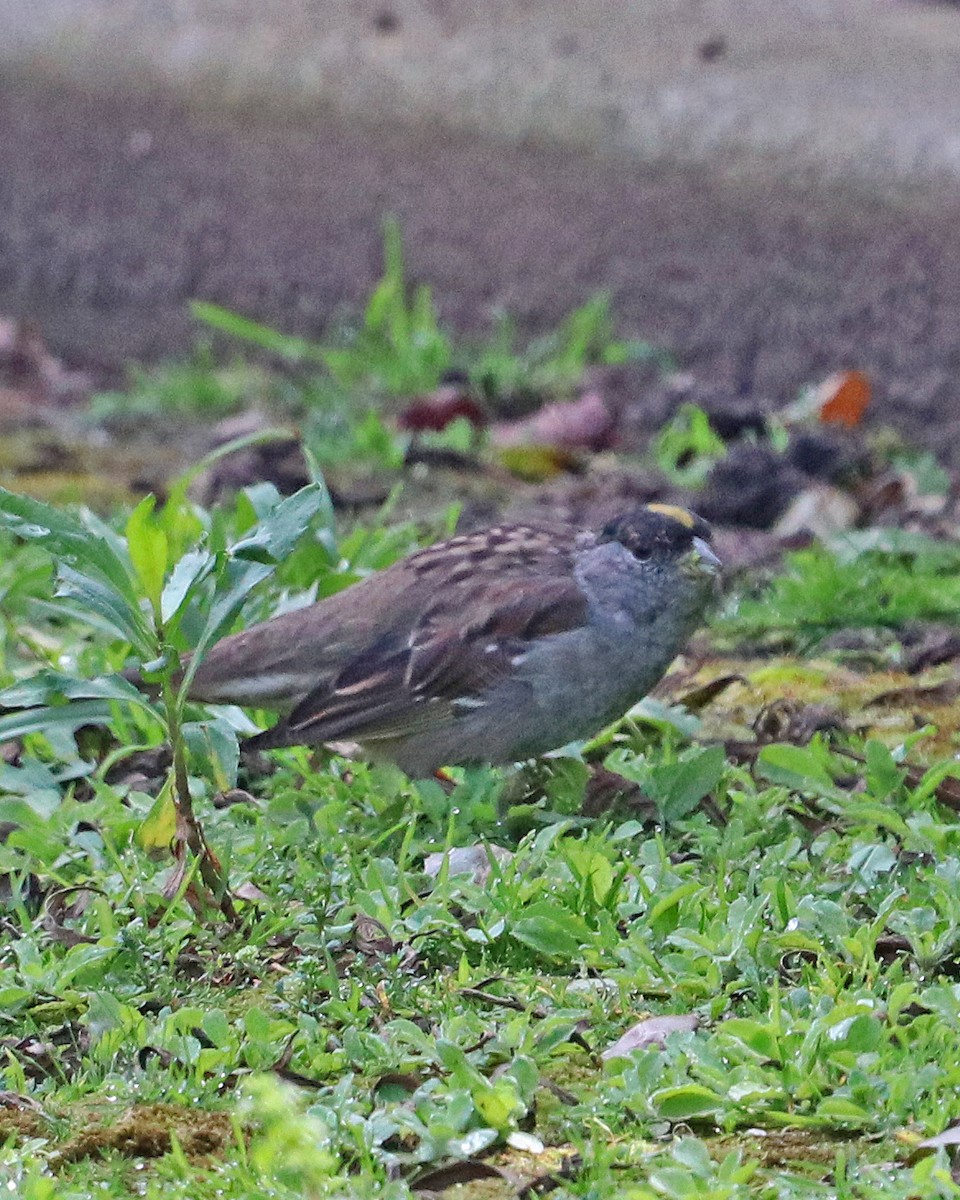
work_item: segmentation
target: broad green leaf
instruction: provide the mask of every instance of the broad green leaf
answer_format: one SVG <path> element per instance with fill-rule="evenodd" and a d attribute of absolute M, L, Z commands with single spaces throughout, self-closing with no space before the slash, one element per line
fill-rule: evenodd
<path fill-rule="evenodd" d="M 327 507 L 328 497 L 325 487 L 312 482 L 280 502 L 268 516 L 264 517 L 251 535 L 234 544 L 231 548 L 232 555 L 236 558 L 273 564 L 282 561 L 292 550 L 300 538 L 308 529 L 312 520 Z"/>
<path fill-rule="evenodd" d="M 110 702 L 98 700 L 72 702 L 58 706 L 46 706 L 30 709 L 0 717 L 0 740 L 7 741 L 33 733 L 40 733 L 60 729 L 72 732 L 81 726 L 91 724 L 106 724 L 111 718 L 112 714 Z"/>
<path fill-rule="evenodd" d="M 0 692 L 0 707 L 23 709 L 0 717 L 0 739 L 7 740 L 38 732 L 52 735 L 58 731 L 73 732 L 83 724 L 107 724 L 114 714 L 112 703 L 133 704 L 155 716 L 157 711 L 149 698 L 120 676 L 108 676 L 90 680 L 82 680 L 44 669 L 31 679 Z"/>
<path fill-rule="evenodd" d="M 55 558 L 78 564 L 99 574 L 132 606 L 136 606 L 137 598 L 130 569 L 113 547 L 111 538 L 102 535 L 102 523 L 86 513 L 82 521 L 67 511 L 0 488 L 0 527 L 24 539 L 38 542 Z"/>
<path fill-rule="evenodd" d="M 210 721 L 186 723 L 183 727 L 183 734 L 189 748 L 192 762 L 197 763 L 197 773 L 210 771 L 216 789 L 225 790 L 236 785 L 239 756 L 239 744 L 236 731 L 226 720 L 218 719 Z"/>
<path fill-rule="evenodd" d="M 842 1097 L 832 1096 L 827 1096 L 817 1106 L 816 1114 L 819 1119 L 828 1118 L 845 1123 L 858 1124 L 875 1121 L 876 1114 L 868 1111 L 859 1105 Z"/>
<path fill-rule="evenodd" d="M 543 954 L 551 957 L 572 959 L 579 955 L 581 946 L 591 939 L 590 931 L 581 918 L 568 910 L 548 902 L 540 902 L 523 909 L 524 915 L 510 925 L 509 933 L 517 940 Z"/>
<path fill-rule="evenodd" d="M 732 1018 L 723 1022 L 718 1031 L 722 1038 L 733 1038 L 741 1042 L 757 1055 L 762 1058 L 775 1061 L 780 1057 L 781 1051 L 775 1031 L 768 1025 L 744 1018 Z"/>
<path fill-rule="evenodd" d="M 136 602 L 130 603 L 124 595 L 102 580 L 62 564 L 58 570 L 59 583 L 56 596 L 75 601 L 81 606 L 96 614 L 102 624 L 113 630 L 115 637 L 127 642 L 143 657 L 153 656 L 155 643 Z"/>
<path fill-rule="evenodd" d="M 283 334 L 274 329 L 213 303 L 202 301 L 192 301 L 189 307 L 193 316 L 213 328 L 257 345 L 281 357 L 295 360 L 320 358 L 320 347 L 305 339 Z"/>
<path fill-rule="evenodd" d="M 59 700 L 74 701 L 92 699 L 115 700 L 124 703 L 131 703 L 152 712 L 153 706 L 147 697 L 120 675 L 105 676 L 92 679 L 81 679 L 48 669 L 42 669 L 29 679 L 0 691 L 0 706 L 7 708 L 26 708 L 41 705 L 52 705 Z"/>
<path fill-rule="evenodd" d="M 215 1008 L 205 1012 L 202 1023 L 202 1028 L 214 1045 L 218 1047 L 228 1046 L 231 1042 L 232 1032 L 232 1027 L 225 1013 L 220 1009 Z"/>
<path fill-rule="evenodd" d="M 29 797 L 32 801 L 34 796 L 46 793 L 55 795 L 59 804 L 59 777 L 49 766 L 33 758 L 24 757 L 18 766 L 0 762 L 0 792 Z"/>
<path fill-rule="evenodd" d="M 843 799 L 842 791 L 836 787 L 822 760 L 812 748 L 783 744 L 773 744 L 763 747 L 757 760 L 757 773 L 770 782 L 786 787 L 793 791 L 837 799 Z"/>
<path fill-rule="evenodd" d="M 153 515 L 155 500 L 154 495 L 146 495 L 128 517 L 125 529 L 130 557 L 144 593 L 155 611 L 159 612 L 168 559 L 168 540 L 165 532 L 157 523 Z"/>
<path fill-rule="evenodd" d="M 613 865 L 605 855 L 583 843 L 569 841 L 563 848 L 564 854 L 573 869 L 580 878 L 588 882 L 595 904 L 602 905 L 607 901 L 615 876 Z"/>
<path fill-rule="evenodd" d="M 169 848 L 176 832 L 176 806 L 173 793 L 173 776 L 169 775 L 146 816 L 136 831 L 136 840 L 141 847 L 147 850 L 165 850 Z"/>
<path fill-rule="evenodd" d="M 648 917 L 649 924 L 661 937 L 676 927 L 679 920 L 679 910 L 681 902 L 688 897 L 696 894 L 702 890 L 702 885 L 696 880 L 690 880 L 679 885 L 665 895 L 659 897 L 651 908 Z"/>
<path fill-rule="evenodd" d="M 197 645 L 193 661 L 210 645 L 226 632 L 239 612 L 252 589 L 272 574 L 272 567 L 267 564 L 233 559 L 227 559 L 222 565 L 217 589 L 224 585 L 215 598 L 209 610 L 206 624 Z"/>
<path fill-rule="evenodd" d="M 665 821 L 670 822 L 683 818 L 696 809 L 703 799 L 715 789 L 721 778 L 726 761 L 724 747 L 717 745 L 685 752 L 677 762 L 649 766 L 645 783 L 650 794 L 657 804 Z"/>
<path fill-rule="evenodd" d="M 519 1097 L 516 1082 L 507 1076 L 501 1076 L 497 1081 L 478 1090 L 474 1095 L 474 1103 L 482 1119 L 486 1125 L 502 1133 L 513 1128 L 517 1120 L 525 1114 L 527 1108 Z"/>
<path fill-rule="evenodd" d="M 174 567 L 162 592 L 160 604 L 161 618 L 168 632 L 175 628 L 184 607 L 190 599 L 194 591 L 213 571 L 216 565 L 215 556 L 206 550 L 193 550 L 183 555 Z"/>
<path fill-rule="evenodd" d="M 865 746 L 866 776 L 869 792 L 877 801 L 884 801 L 900 788 L 906 776 L 906 771 L 897 765 L 888 747 L 875 739 L 870 739 Z"/>
<path fill-rule="evenodd" d="M 857 1054 L 871 1052 L 878 1049 L 883 1039 L 883 1029 L 877 1017 L 872 1014 L 862 1013 L 852 1018 L 845 1026 L 842 1038 L 836 1038 L 836 1044 Z M 828 1035 L 833 1041 L 838 1030 L 831 1029 Z"/>
<path fill-rule="evenodd" d="M 693 1084 L 662 1089 L 652 1094 L 651 1101 L 662 1118 L 672 1121 L 681 1121 L 700 1116 L 705 1116 L 721 1111 L 724 1105 L 721 1097 L 704 1086 Z"/>

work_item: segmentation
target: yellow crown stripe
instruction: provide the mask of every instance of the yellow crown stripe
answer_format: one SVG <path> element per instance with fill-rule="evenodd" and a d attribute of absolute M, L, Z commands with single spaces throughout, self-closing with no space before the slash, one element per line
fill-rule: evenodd
<path fill-rule="evenodd" d="M 667 504 L 652 503 L 646 506 L 649 510 L 673 519 L 688 529 L 694 528 L 695 520 L 690 512 L 680 507 Z"/>

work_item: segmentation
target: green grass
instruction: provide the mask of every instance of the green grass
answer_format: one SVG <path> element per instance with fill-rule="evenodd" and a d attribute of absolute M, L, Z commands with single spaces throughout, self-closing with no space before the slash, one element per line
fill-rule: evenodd
<path fill-rule="evenodd" d="M 759 638 L 773 633 L 798 645 L 807 645 L 836 630 L 872 628 L 898 629 L 913 621 L 935 620 L 954 622 L 960 618 L 960 546 L 904 531 L 875 529 L 847 533 L 836 538 L 830 547 L 820 546 L 788 555 L 784 569 L 756 594 L 737 597 L 725 615 L 720 628 L 746 638 Z"/>
<path fill-rule="evenodd" d="M 616 336 L 608 294 L 599 292 L 574 311 L 554 330 L 519 350 L 517 330 L 508 314 L 499 314 L 492 338 L 478 344 L 458 343 L 443 326 L 428 284 L 408 284 L 400 227 L 394 219 L 384 221 L 384 269 L 358 323 L 344 323 L 329 342 L 319 343 L 286 335 L 213 304 L 196 302 L 192 312 L 208 327 L 268 351 L 290 363 L 323 365 L 329 379 L 344 393 L 369 392 L 382 397 L 409 397 L 434 390 L 450 370 L 462 371 L 476 390 L 492 401 L 570 393 L 581 384 L 585 369 L 592 364 L 613 365 L 650 357 L 666 366 L 670 359 L 645 342 L 623 340 Z"/>
<path fill-rule="evenodd" d="M 558 1197 L 907 1198 L 960 1195 L 942 1151 L 925 1155 L 916 1144 L 959 1118 L 960 826 L 937 799 L 943 764 L 918 782 L 880 742 L 766 747 L 750 770 L 700 742 L 692 715 L 639 716 L 581 752 L 546 761 L 524 782 L 505 771 L 460 771 L 452 795 L 389 770 L 297 749 L 274 754 L 272 774 L 247 775 L 235 752 L 242 713 L 128 705 L 112 673 L 126 662 L 131 641 L 160 658 L 204 638 L 217 611 L 237 625 L 383 566 L 415 544 L 418 530 L 382 525 L 342 532 L 317 486 L 283 502 L 267 487 L 252 488 L 217 514 L 196 509 L 177 488 L 167 508 L 112 525 L 2 497 L 5 683 L 0 737 L 20 747 L 0 768 L 0 1041 L 0 1088 L 39 1106 L 5 1125 L 0 1177 L 16 1196 L 284 1197 L 409 1197 L 421 1172 L 475 1157 L 556 1180 Z M 843 582 L 842 554 L 863 554 L 891 596 L 905 595 L 911 580 L 949 580 L 945 549 L 913 541 L 859 546 L 855 538 L 840 555 L 795 560 L 765 596 L 742 601 L 782 616 L 798 569 L 819 596 Z M 235 898 L 235 922 L 207 903 L 197 858 L 177 877 L 167 850 L 180 780 L 161 792 L 167 768 L 136 752 L 168 737 L 172 710 L 188 772 L 190 797 Z M 583 817 L 587 755 L 638 784 L 650 804 Z M 602 1051 L 648 1014 L 695 1014 L 699 1027 L 617 1059 Z M 429 875 L 426 856 L 485 845 L 505 848 L 482 883 L 447 866 Z"/>
<path fill-rule="evenodd" d="M 95 420 L 189 417 L 200 420 L 223 416 L 254 403 L 282 413 L 293 411 L 306 416 L 308 441 L 328 464 L 357 459 L 392 466 L 402 457 L 403 441 L 385 427 L 372 404 L 430 394 L 451 371 L 466 377 L 468 389 L 495 409 L 510 409 L 577 393 L 591 364 L 612 365 L 646 359 L 669 367 L 670 357 L 645 342 L 618 337 L 607 293 L 597 293 L 570 314 L 554 330 L 523 345 L 514 321 L 505 312 L 497 315 L 489 338 L 459 339 L 443 325 L 429 285 L 409 285 L 399 224 L 390 218 L 384 224 L 384 269 L 357 321 L 338 321 L 321 341 L 292 336 L 210 302 L 197 301 L 190 307 L 207 335 L 220 335 L 233 352 L 238 344 L 264 352 L 282 370 L 270 371 L 238 361 L 220 367 L 205 342 L 188 362 L 133 370 L 127 388 L 95 396 L 90 413 Z"/>
<path fill-rule="evenodd" d="M 258 403 L 281 404 L 285 397 L 280 381 L 270 376 L 261 368 L 239 361 L 226 365 L 217 364 L 208 345 L 199 345 L 190 359 L 170 362 L 150 368 L 132 367 L 126 388 L 97 394 L 91 401 L 90 420 L 112 422 L 158 420 L 180 417 L 202 420 L 219 419 Z"/>

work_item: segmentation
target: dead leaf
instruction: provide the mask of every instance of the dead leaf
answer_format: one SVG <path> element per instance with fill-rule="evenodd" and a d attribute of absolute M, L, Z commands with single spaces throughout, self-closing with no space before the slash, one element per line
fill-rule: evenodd
<path fill-rule="evenodd" d="M 84 944 L 94 944 L 97 939 L 68 927 L 64 922 L 69 919 L 76 919 L 82 915 L 94 894 L 103 894 L 99 889 L 83 886 L 74 886 L 57 889 L 48 895 L 44 908 L 42 926 L 53 941 L 68 947 Z M 71 903 L 67 904 L 67 896 L 75 897 Z"/>
<path fill-rule="evenodd" d="M 488 422 L 487 414 L 477 401 L 460 387 L 453 385 L 442 385 L 431 394 L 415 400 L 402 411 L 397 419 L 399 429 L 414 432 L 440 432 L 457 419 L 465 419 L 477 429 L 485 428 Z"/>
<path fill-rule="evenodd" d="M 501 421 L 492 427 L 491 438 L 493 445 L 501 449 L 520 446 L 545 446 L 557 449 L 599 451 L 611 448 L 616 440 L 617 419 L 598 391 L 587 391 L 578 400 L 553 402 L 545 405 L 529 417 L 514 421 Z"/>
<path fill-rule="evenodd" d="M 10 1090 L 2 1090 L 0 1094 L 0 1107 L 22 1111 L 28 1111 L 33 1112 L 48 1119 L 45 1110 L 36 1100 L 29 1096 Z"/>
<path fill-rule="evenodd" d="M 213 797 L 212 804 L 215 809 L 222 810 L 238 804 L 248 804 L 255 807 L 259 806 L 259 801 L 249 792 L 240 788 L 232 788 L 222 792 L 218 793 Z"/>
<path fill-rule="evenodd" d="M 565 473 L 577 473 L 583 469 L 583 463 L 576 455 L 566 448 L 537 444 L 526 444 L 501 447 L 497 452 L 500 463 L 512 474 L 522 480 L 533 483 L 543 482 Z"/>
<path fill-rule="evenodd" d="M 743 675 L 734 673 L 722 675 L 686 693 L 671 696 L 672 702 L 683 705 L 689 712 L 698 713 L 710 704 L 733 684 L 738 682 L 747 686 L 747 681 Z"/>
<path fill-rule="evenodd" d="M 478 843 L 467 847 L 455 847 L 446 852 L 431 853 L 425 857 L 423 867 L 425 873 L 432 878 L 437 879 L 446 861 L 449 877 L 469 875 L 476 886 L 485 886 L 491 871 L 491 858 L 501 869 L 512 861 L 514 854 L 510 850 L 493 844 Z"/>
<path fill-rule="evenodd" d="M 642 821 L 655 821 L 658 817 L 658 811 L 654 803 L 643 793 L 638 784 L 595 763 L 589 763 L 590 770 L 580 811 L 583 816 L 594 819 L 607 813 L 615 806 L 621 806 L 628 810 L 631 816 Z"/>
<path fill-rule="evenodd" d="M 700 1024 L 700 1018 L 695 1014 L 679 1014 L 647 1018 L 633 1026 L 600 1054 L 604 1061 L 628 1056 L 633 1050 L 650 1047 L 662 1048 L 665 1044 L 666 1037 L 673 1033 L 696 1031 Z"/>
<path fill-rule="evenodd" d="M 901 687 L 882 692 L 867 701 L 867 705 L 927 705 L 936 706 L 952 704 L 960 694 L 960 678 L 954 678 L 934 685 Z"/>
<path fill-rule="evenodd" d="M 441 1193 L 452 1187 L 482 1180 L 499 1180 L 511 1186 L 511 1192 L 515 1192 L 509 1177 L 502 1171 L 490 1164 L 476 1159 L 465 1159 L 446 1166 L 425 1172 L 411 1184 L 413 1192 L 424 1192 Z"/>
<path fill-rule="evenodd" d="M 355 947 L 361 954 L 373 956 L 390 954 L 395 950 L 395 945 L 386 928 L 379 920 L 366 915 L 360 915 L 355 920 L 352 935 L 352 941 Z"/>
<path fill-rule="evenodd" d="M 953 627 L 940 626 L 925 630 L 917 643 L 906 650 L 904 657 L 904 668 L 911 674 L 916 674 L 930 667 L 939 665 L 960 657 L 960 631 Z M 906 646 L 906 635 L 901 641 Z"/>
<path fill-rule="evenodd" d="M 772 702 L 761 709 L 754 721 L 753 727 L 759 742 L 785 742 L 795 745 L 806 745 L 816 732 L 831 732 L 842 731 L 845 726 L 841 711 L 830 704 L 803 704 L 784 698 Z"/>
<path fill-rule="evenodd" d="M 48 351 L 39 324 L 29 319 L 1 319 L 0 324 L 0 424 L 35 424 L 44 422 L 48 416 L 43 409 L 83 402 L 89 398 L 92 382 L 85 373 L 69 370 Z"/>
<path fill-rule="evenodd" d="M 778 538 L 791 538 L 805 533 L 823 540 L 851 529 L 859 519 L 860 509 L 856 500 L 846 492 L 826 484 L 817 484 L 806 489 L 792 499 L 786 510 L 775 524 L 773 532 Z"/>
<path fill-rule="evenodd" d="M 840 371 L 829 377 L 818 386 L 816 393 L 817 410 L 820 421 L 827 424 L 837 424 L 850 428 L 856 427 L 861 421 L 871 399 L 872 389 L 869 378 L 862 370 Z"/>
<path fill-rule="evenodd" d="M 918 1145 L 918 1149 L 936 1149 L 948 1147 L 955 1147 L 960 1145 L 960 1122 L 950 1126 L 938 1134 L 923 1140 Z"/>
<path fill-rule="evenodd" d="M 233 895 L 237 898 L 250 902 L 261 902 L 270 899 L 261 889 L 251 882 L 247 881 L 238 885 L 233 891 Z"/>
<path fill-rule="evenodd" d="M 883 962 L 894 962 L 899 956 L 911 952 L 911 945 L 907 938 L 899 934 L 884 934 L 877 937 L 874 946 L 874 955 Z"/>

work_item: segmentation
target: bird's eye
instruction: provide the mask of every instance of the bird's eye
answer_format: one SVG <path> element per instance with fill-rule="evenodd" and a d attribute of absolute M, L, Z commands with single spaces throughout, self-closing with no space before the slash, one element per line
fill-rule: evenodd
<path fill-rule="evenodd" d="M 640 545 L 632 548 L 631 552 L 636 561 L 640 563 L 646 563 L 650 561 L 653 555 L 650 547 L 646 545 Z"/>

